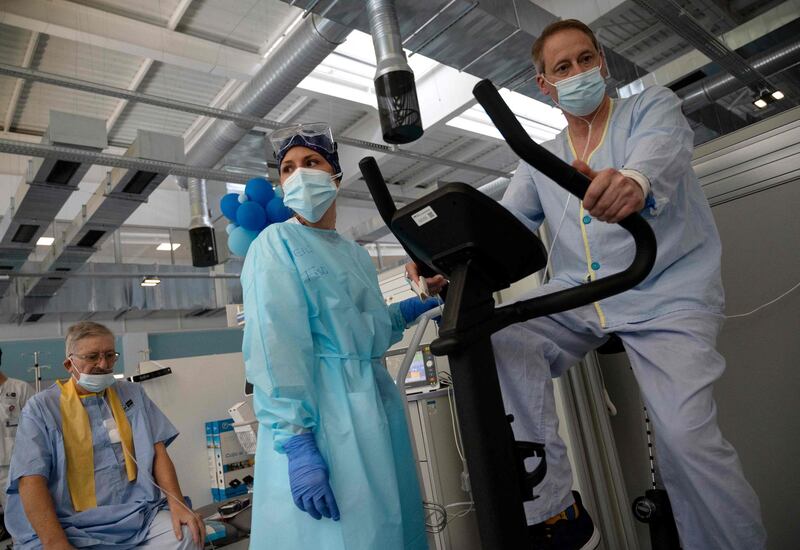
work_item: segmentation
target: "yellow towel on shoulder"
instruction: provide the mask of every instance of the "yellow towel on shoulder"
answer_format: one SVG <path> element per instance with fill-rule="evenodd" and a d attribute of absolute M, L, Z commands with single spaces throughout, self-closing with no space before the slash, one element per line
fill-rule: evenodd
<path fill-rule="evenodd" d="M 94 473 L 93 440 L 88 414 L 81 402 L 73 378 L 66 382 L 57 381 L 61 391 L 60 406 L 67 470 L 67 482 L 74 508 L 79 512 L 97 507 Z M 135 481 L 137 474 L 137 468 L 133 458 L 133 443 L 131 426 L 125 414 L 118 396 L 112 386 L 105 390 L 111 411 L 119 432 L 124 451 L 126 471 L 129 481 Z"/>

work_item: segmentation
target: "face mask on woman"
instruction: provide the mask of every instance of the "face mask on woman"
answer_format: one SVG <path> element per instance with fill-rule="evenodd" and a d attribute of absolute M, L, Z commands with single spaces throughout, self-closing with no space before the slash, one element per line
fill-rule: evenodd
<path fill-rule="evenodd" d="M 335 200 L 338 190 L 334 181 L 334 175 L 322 170 L 299 167 L 291 174 L 282 185 L 283 191 L 283 204 L 310 222 L 314 223 L 319 221 Z"/>

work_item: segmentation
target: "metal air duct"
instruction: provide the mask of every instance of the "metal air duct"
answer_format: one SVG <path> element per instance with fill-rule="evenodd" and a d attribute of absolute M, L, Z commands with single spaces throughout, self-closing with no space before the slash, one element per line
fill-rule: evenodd
<path fill-rule="evenodd" d="M 43 263 L 44 271 L 73 272 L 81 268 L 115 230 L 119 228 L 148 198 L 155 189 L 168 175 L 166 171 L 149 168 L 113 168 L 63 234 L 58 235 Z M 124 157 L 163 162 L 180 163 L 184 162 L 184 143 L 181 137 L 142 130 L 138 130 L 136 139 L 126 152 Z M 24 293 L 29 296 L 53 296 L 64 283 L 64 278 L 56 276 L 48 276 L 29 282 Z"/>
<path fill-rule="evenodd" d="M 282 100 L 340 44 L 351 30 L 337 23 L 311 14 L 283 42 L 247 85 L 228 106 L 228 110 L 258 117 L 264 117 Z M 254 126 L 217 119 L 187 153 L 187 164 L 209 168 L 215 166 Z M 207 214 L 206 186 L 205 181 L 189 185 L 190 193 L 194 193 L 191 198 L 193 224 L 190 230 L 193 264 L 198 267 L 217 264 L 216 242 L 213 227 L 202 220 Z"/>
<path fill-rule="evenodd" d="M 721 73 L 702 80 L 676 91 L 677 95 L 683 99 L 683 112 L 688 114 L 714 102 L 729 94 L 738 90 L 743 87 L 741 80 L 731 74 Z M 752 57 L 747 61 L 759 72 L 767 76 L 780 72 L 800 62 L 800 41 L 794 41 L 785 45 L 779 46 L 761 54 Z"/>
<path fill-rule="evenodd" d="M 191 245 L 192 260 L 194 267 L 208 267 L 218 264 L 218 259 L 215 234 L 207 203 L 206 180 L 198 178 L 189 178 L 186 183 L 190 196 L 190 202 L 191 216 L 189 232 Z"/>
<path fill-rule="evenodd" d="M 341 43 L 350 31 L 347 27 L 312 14 L 301 23 L 282 43 L 247 85 L 228 106 L 227 110 L 263 118 L 283 99 Z M 211 167 L 217 164 L 241 139 L 251 129 L 252 125 L 222 120 L 216 120 L 187 153 L 187 164 L 192 166 Z"/>
<path fill-rule="evenodd" d="M 285 123 L 226 110 L 213 108 L 208 106 L 144 93 L 131 91 L 51 73 L 0 63 L 0 75 L 4 75 L 88 92 L 162 107 L 169 109 L 236 122 L 241 126 L 269 129 L 275 129 L 283 127 Z M 424 154 L 416 151 L 406 150 L 370 141 L 338 136 L 337 143 L 387 155 L 399 156 L 428 164 L 448 166 L 473 172 L 502 177 L 503 173 L 479 165 L 455 161 L 437 156 Z M 195 175 L 202 172 L 212 172 L 206 168 L 192 168 L 180 169 L 184 176 Z M 206 179 L 234 182 L 233 180 L 205 174 Z M 114 155 L 103 155 L 102 159 L 106 162 Z M 12 154 L 30 154 L 32 153 L 12 152 Z M 119 166 L 117 158 L 112 165 Z M 11 143 L 1 139 L 0 143 Z M 171 171 L 172 175 L 179 173 Z"/>
<path fill-rule="evenodd" d="M 370 28 L 376 56 L 376 72 L 374 80 L 383 139 L 388 143 L 401 144 L 412 142 L 422 136 L 423 131 L 413 72 L 407 62 L 403 48 L 394 0 L 367 0 L 366 5 Z"/>
<path fill-rule="evenodd" d="M 44 155 L 33 159 L 29 162 L 27 175 L 21 181 L 8 209 L 0 222 L 0 274 L 16 270 L 22 266 L 35 248 L 37 240 L 42 236 L 91 166 L 91 162 L 61 158 L 54 155 Z M 53 148 L 65 145 L 86 152 L 97 153 L 107 146 L 106 126 L 104 120 L 51 110 L 48 128 L 42 139 L 42 145 Z M 9 285 L 7 278 L 0 281 L 0 297 L 4 295 Z"/>

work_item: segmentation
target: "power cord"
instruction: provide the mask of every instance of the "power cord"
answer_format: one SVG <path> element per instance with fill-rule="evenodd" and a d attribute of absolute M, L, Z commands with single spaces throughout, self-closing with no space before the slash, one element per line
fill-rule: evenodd
<path fill-rule="evenodd" d="M 746 313 L 739 314 L 733 315 L 726 315 L 725 318 L 728 319 L 741 318 L 749 316 L 759 311 L 764 308 L 769 306 L 777 302 L 795 290 L 800 286 L 800 281 L 791 288 L 776 298 Z"/>
<path fill-rule="evenodd" d="M 199 518 L 205 528 L 205 521 L 182 501 L 184 499 L 180 499 L 157 484 L 147 470 L 142 468 L 138 463 L 133 455 L 129 452 L 124 443 L 121 444 L 124 453 L 136 464 L 139 472 L 146 472 L 146 479 L 154 486 L 167 495 L 171 497 L 188 511 L 192 514 Z M 212 549 L 216 549 L 212 541 L 208 540 L 209 543 Z M 206 541 L 206 537 L 207 533 L 201 533 Z"/>

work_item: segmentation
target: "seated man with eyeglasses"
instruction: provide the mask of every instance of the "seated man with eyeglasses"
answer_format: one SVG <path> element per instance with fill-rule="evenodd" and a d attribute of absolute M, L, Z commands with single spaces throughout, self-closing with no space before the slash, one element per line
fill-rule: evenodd
<path fill-rule="evenodd" d="M 176 429 L 139 386 L 113 377 L 113 367 L 118 357 L 113 334 L 103 325 L 85 321 L 71 326 L 67 333 L 64 366 L 70 377 L 33 396 L 22 411 L 10 467 L 7 494 L 6 523 L 17 548 L 111 548 L 124 549 L 138 547 L 181 549 L 200 546 L 204 539 L 204 528 L 201 520 L 184 504 L 176 473 L 166 448 L 177 435 Z"/>

